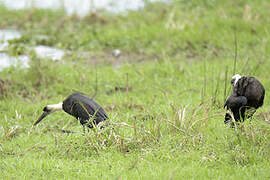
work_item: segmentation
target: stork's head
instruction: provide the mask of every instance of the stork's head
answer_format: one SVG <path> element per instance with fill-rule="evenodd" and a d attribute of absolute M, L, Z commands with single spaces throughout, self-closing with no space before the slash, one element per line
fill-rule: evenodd
<path fill-rule="evenodd" d="M 64 109 L 62 107 L 63 103 L 62 102 L 57 104 L 48 105 L 43 108 L 43 112 L 42 114 L 38 119 L 33 125 L 35 126 L 36 125 L 43 119 L 48 115 L 56 111 Z"/>
<path fill-rule="evenodd" d="M 235 74 L 232 78 L 231 83 L 232 87 L 234 87 L 238 81 L 242 76 L 238 74 Z"/>

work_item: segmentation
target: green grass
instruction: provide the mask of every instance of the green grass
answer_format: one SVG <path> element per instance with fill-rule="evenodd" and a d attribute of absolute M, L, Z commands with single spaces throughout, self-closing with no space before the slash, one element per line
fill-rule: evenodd
<path fill-rule="evenodd" d="M 137 12 L 130 12 L 125 15 L 112 15 L 106 12 L 99 12 L 80 19 L 75 16 L 68 17 L 61 11 L 40 10 L 36 9 L 13 11 L 0 7 L 0 28 L 7 28 L 14 26 L 23 32 L 23 37 L 10 42 L 9 54 L 20 54 L 28 54 L 32 59 L 30 68 L 24 69 L 13 67 L 0 72 L 0 91 L 1 95 L 0 106 L 0 177 L 6 179 L 123 179 L 268 179 L 270 175 L 270 149 L 269 100 L 268 91 L 270 87 L 269 74 L 270 63 L 269 58 L 269 2 L 265 0 L 257 1 L 209 0 L 199 1 L 194 0 L 174 2 L 170 6 L 161 3 L 149 4 L 144 10 Z M 266 93 L 264 106 L 258 110 L 252 120 L 247 120 L 236 129 L 225 126 L 223 122 L 225 112 L 223 108 L 224 99 L 230 94 L 230 79 L 233 74 L 235 38 L 236 33 L 238 51 L 236 73 L 258 77 L 265 87 Z M 42 112 L 42 108 L 46 105 L 60 102 L 72 92 L 80 91 L 91 97 L 95 93 L 96 79 L 96 71 L 98 79 L 98 93 L 95 100 L 107 111 L 114 131 L 109 128 L 106 132 L 93 130 L 84 134 L 80 125 L 74 118 L 63 112 L 58 112 L 47 117 L 36 127 L 31 126 Z M 41 44 L 53 46 L 70 51 L 65 57 L 65 61 L 56 62 L 37 58 L 34 53 L 24 48 Z M 127 73 L 130 91 L 110 93 L 116 87 L 125 87 L 127 83 Z M 123 54 L 120 58 L 111 57 L 110 52 L 116 48 L 120 49 Z M 73 134 L 62 134 L 59 129 L 67 129 L 77 132 Z M 40 41 L 37 35 L 45 35 L 49 37 Z M 81 56 L 81 52 L 88 52 L 86 56 Z"/>

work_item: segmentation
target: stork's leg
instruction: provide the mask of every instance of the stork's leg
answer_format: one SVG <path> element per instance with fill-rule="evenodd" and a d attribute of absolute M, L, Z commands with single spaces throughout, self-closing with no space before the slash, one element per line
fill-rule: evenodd
<path fill-rule="evenodd" d="M 235 128 L 236 125 L 238 125 L 238 119 L 236 119 L 238 115 L 239 114 L 235 113 L 231 114 L 227 112 L 225 115 L 225 118 L 224 123 L 230 126 L 230 128 Z"/>
<path fill-rule="evenodd" d="M 232 118 L 230 114 L 228 112 L 227 114 L 226 112 L 225 117 L 224 123 L 226 124 L 230 122 L 231 122 Z"/>
<path fill-rule="evenodd" d="M 256 109 L 254 108 L 251 108 L 247 109 L 248 114 L 247 112 L 247 118 L 250 118 L 252 120 L 253 116 L 256 112 Z"/>
<path fill-rule="evenodd" d="M 85 134 L 85 127 L 86 126 L 82 125 L 83 129 L 83 134 Z"/>

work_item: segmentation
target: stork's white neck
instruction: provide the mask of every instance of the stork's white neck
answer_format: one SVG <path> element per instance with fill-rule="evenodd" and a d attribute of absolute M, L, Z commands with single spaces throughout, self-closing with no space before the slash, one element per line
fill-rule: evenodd
<path fill-rule="evenodd" d="M 47 105 L 47 108 L 52 111 L 56 111 L 61 110 L 63 109 L 62 104 L 63 106 L 63 102 L 61 102 L 57 104 Z"/>
<path fill-rule="evenodd" d="M 238 81 L 242 76 L 238 74 L 236 74 L 231 78 L 234 79 L 234 83 L 233 86 L 235 86 Z"/>

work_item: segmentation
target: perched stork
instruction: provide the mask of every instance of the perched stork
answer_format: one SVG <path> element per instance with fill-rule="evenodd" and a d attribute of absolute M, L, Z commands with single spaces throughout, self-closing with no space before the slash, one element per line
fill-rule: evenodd
<path fill-rule="evenodd" d="M 224 108 L 230 109 L 233 114 L 235 121 L 239 122 L 240 121 L 244 121 L 246 116 L 251 118 L 256 111 L 256 110 L 263 105 L 265 93 L 265 90 L 263 86 L 256 78 L 247 76 L 241 76 L 237 74 L 232 77 L 231 83 L 232 87 L 232 92 L 231 96 L 227 99 L 224 105 Z M 224 122 L 226 123 L 230 122 L 232 118 L 230 114 L 226 113 Z M 248 110 L 249 114 L 245 114 Z"/>
<path fill-rule="evenodd" d="M 96 125 L 102 121 L 106 120 L 108 117 L 106 113 L 101 106 L 94 101 L 94 100 L 87 97 L 79 93 L 74 93 L 70 95 L 64 100 L 64 101 L 57 104 L 48 105 L 44 107 L 43 112 L 43 113 L 33 125 L 36 125 L 43 119 L 48 115 L 52 113 L 60 110 L 64 110 L 67 113 L 78 119 L 83 126 L 84 127 L 86 126 L 92 129 L 93 125 Z"/>

